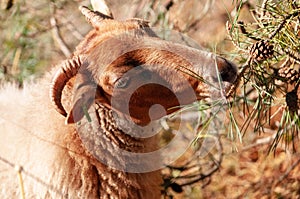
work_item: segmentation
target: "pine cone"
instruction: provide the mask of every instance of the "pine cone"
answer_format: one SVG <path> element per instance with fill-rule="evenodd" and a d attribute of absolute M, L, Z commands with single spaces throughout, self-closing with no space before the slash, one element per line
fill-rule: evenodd
<path fill-rule="evenodd" d="M 266 40 L 262 40 L 257 42 L 250 46 L 249 53 L 252 58 L 253 59 L 259 62 L 264 60 L 272 56 L 274 53 L 273 45 L 269 44 L 270 43 Z"/>
<path fill-rule="evenodd" d="M 279 68 L 278 73 L 279 77 L 284 78 L 289 83 L 296 83 L 296 81 L 298 81 L 300 77 L 300 73 L 296 70 L 292 68 L 288 67 L 284 67 L 280 69 Z"/>

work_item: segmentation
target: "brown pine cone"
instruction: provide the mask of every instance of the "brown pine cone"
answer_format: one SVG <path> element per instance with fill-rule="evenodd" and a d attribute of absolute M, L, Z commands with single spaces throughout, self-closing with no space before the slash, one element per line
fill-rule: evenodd
<path fill-rule="evenodd" d="M 284 67 L 280 69 L 279 68 L 278 73 L 279 77 L 283 78 L 288 81 L 286 82 L 288 83 L 296 83 L 296 81 L 298 81 L 300 77 L 300 73 L 296 70 L 292 68 L 288 67 Z"/>
<path fill-rule="evenodd" d="M 269 44 L 270 43 L 266 40 L 262 40 L 260 41 L 259 41 L 250 46 L 249 53 L 252 58 L 253 59 L 259 62 L 265 60 L 270 57 L 273 56 L 274 52 L 273 45 Z"/>

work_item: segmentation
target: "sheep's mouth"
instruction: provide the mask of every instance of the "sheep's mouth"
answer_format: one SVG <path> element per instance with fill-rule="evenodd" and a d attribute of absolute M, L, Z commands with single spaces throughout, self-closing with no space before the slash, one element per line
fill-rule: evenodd
<path fill-rule="evenodd" d="M 223 81 L 219 78 L 214 79 L 216 80 L 211 81 L 199 82 L 195 88 L 194 86 L 194 90 L 197 98 L 197 101 L 202 100 L 213 100 L 220 99 L 225 97 L 232 87 L 234 83 L 234 80 L 233 82 Z"/>

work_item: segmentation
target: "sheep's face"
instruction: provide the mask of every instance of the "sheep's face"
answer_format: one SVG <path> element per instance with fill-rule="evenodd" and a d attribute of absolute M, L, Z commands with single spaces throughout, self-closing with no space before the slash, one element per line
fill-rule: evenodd
<path fill-rule="evenodd" d="M 90 96 L 97 102 L 103 104 L 119 113 L 129 117 L 137 124 L 144 125 L 152 121 L 160 118 L 177 110 L 180 106 L 188 104 L 200 99 L 207 98 L 220 97 L 230 82 L 234 81 L 236 72 L 235 67 L 224 59 L 203 51 L 197 50 L 180 45 L 161 40 L 157 38 L 133 35 L 126 33 L 126 40 L 113 37 L 95 47 L 87 56 L 85 60 L 87 66 L 83 71 L 88 70 L 92 80 L 96 85 L 95 95 Z M 83 93 L 77 95 L 82 99 Z"/>
<path fill-rule="evenodd" d="M 159 118 L 176 110 L 179 105 L 188 104 L 196 100 L 196 96 L 190 84 L 191 82 L 196 83 L 196 81 L 191 79 L 187 81 L 187 76 L 175 69 L 176 65 L 172 66 L 164 65 L 161 58 L 168 60 L 168 52 L 155 49 L 141 49 L 129 52 L 121 56 L 108 66 L 100 75 L 99 80 L 99 84 L 105 96 L 106 102 L 105 104 L 111 108 L 129 116 L 138 124 L 144 124 Z M 147 56 L 151 56 L 149 59 L 152 59 L 152 53 L 161 54 L 159 59 L 147 60 Z M 126 61 L 129 57 L 130 62 Z"/>
<path fill-rule="evenodd" d="M 80 57 L 79 63 L 80 68 L 76 70 L 77 82 L 73 108 L 68 115 L 68 122 L 70 123 L 79 121 L 84 115 L 83 107 L 88 108 L 94 103 L 99 103 L 108 107 L 114 110 L 118 113 L 126 116 L 132 119 L 137 124 L 144 125 L 148 123 L 152 120 L 158 119 L 177 110 L 180 106 L 188 104 L 200 99 L 217 97 L 221 97 L 235 79 L 237 71 L 235 66 L 225 59 L 214 55 L 210 53 L 159 39 L 147 25 L 147 23 L 140 20 L 129 20 L 125 22 L 119 22 L 109 19 L 98 24 L 95 28 L 77 48 L 75 55 Z"/>

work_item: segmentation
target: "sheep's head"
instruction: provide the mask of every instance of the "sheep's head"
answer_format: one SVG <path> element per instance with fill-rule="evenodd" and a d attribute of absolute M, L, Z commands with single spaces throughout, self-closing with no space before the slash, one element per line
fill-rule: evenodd
<path fill-rule="evenodd" d="M 85 7 L 81 7 L 82 12 L 94 28 L 78 46 L 72 58 L 64 62 L 54 78 L 51 90 L 51 97 L 57 109 L 62 115 L 67 116 L 67 123 L 78 122 L 84 115 L 84 109 L 88 109 L 93 103 L 99 103 L 120 113 L 131 118 L 137 124 L 145 125 L 150 121 L 171 113 L 183 105 L 188 104 L 200 99 L 212 97 L 216 93 L 221 96 L 235 80 L 237 71 L 235 66 L 225 59 L 207 52 L 160 39 L 149 27 L 146 21 L 139 19 L 132 19 L 121 22 L 115 20 L 111 17 L 100 13 L 91 11 Z M 66 112 L 61 102 L 62 91 L 67 82 L 75 76 L 77 80 L 73 109 L 68 113 Z"/>

